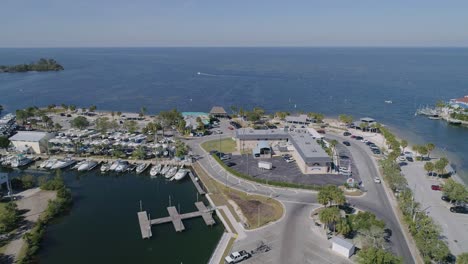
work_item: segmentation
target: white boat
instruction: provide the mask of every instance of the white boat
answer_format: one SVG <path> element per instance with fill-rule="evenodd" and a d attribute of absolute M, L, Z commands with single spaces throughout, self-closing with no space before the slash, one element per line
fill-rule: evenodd
<path fill-rule="evenodd" d="M 160 173 L 160 174 L 164 176 L 171 168 L 169 165 L 164 166 L 161 170 Z"/>
<path fill-rule="evenodd" d="M 44 167 L 45 169 L 49 169 L 59 160 L 55 159 L 49 159 L 48 162 Z"/>
<path fill-rule="evenodd" d="M 15 156 L 11 155 L 12 156 L 8 156 L 4 158 L 1 164 L 1 165 L 6 166 L 10 166 L 12 163 L 16 158 Z"/>
<path fill-rule="evenodd" d="M 172 178 L 177 172 L 178 170 L 177 166 L 172 167 L 165 175 L 165 178 L 168 179 Z"/>
<path fill-rule="evenodd" d="M 139 174 L 143 172 L 148 168 L 149 164 L 147 163 L 143 163 L 139 164 L 136 168 L 136 173 Z"/>
<path fill-rule="evenodd" d="M 87 161 L 81 165 L 76 169 L 79 171 L 89 171 L 96 167 L 99 164 L 95 161 L 90 160 L 88 161 Z"/>
<path fill-rule="evenodd" d="M 84 160 L 77 162 L 73 167 L 72 165 L 71 169 L 77 169 L 83 164 L 87 162 L 86 160 Z"/>
<path fill-rule="evenodd" d="M 186 169 L 182 168 L 180 169 L 179 169 L 173 178 L 174 179 L 178 181 L 183 179 L 187 174 L 189 171 Z"/>
<path fill-rule="evenodd" d="M 45 168 L 45 167 L 50 161 L 51 160 L 46 160 L 42 162 L 39 166 L 41 168 Z"/>
<path fill-rule="evenodd" d="M 127 170 L 127 169 L 129 165 L 127 161 L 120 161 L 116 168 L 115 167 L 115 172 L 123 172 L 123 171 Z"/>
<path fill-rule="evenodd" d="M 50 167 L 50 169 L 63 169 L 75 163 L 76 161 L 72 159 L 66 158 L 68 159 L 59 160 Z"/>
<path fill-rule="evenodd" d="M 154 177 L 155 176 L 160 173 L 162 168 L 162 164 L 156 164 L 158 165 L 153 165 L 150 171 L 150 176 Z"/>
<path fill-rule="evenodd" d="M 28 165 L 29 164 L 32 162 L 33 162 L 33 160 L 27 157 L 20 155 L 11 161 L 11 167 L 16 168 Z"/>
<path fill-rule="evenodd" d="M 101 172 L 105 172 L 109 171 L 111 165 L 108 163 L 103 163 L 101 166 L 100 170 Z"/>
<path fill-rule="evenodd" d="M 118 160 L 114 162 L 110 165 L 109 170 L 111 171 L 115 171 L 115 170 L 120 163 L 122 161 Z"/>
<path fill-rule="evenodd" d="M 386 100 L 385 103 L 390 104 L 392 104 L 392 101 L 390 100 Z"/>

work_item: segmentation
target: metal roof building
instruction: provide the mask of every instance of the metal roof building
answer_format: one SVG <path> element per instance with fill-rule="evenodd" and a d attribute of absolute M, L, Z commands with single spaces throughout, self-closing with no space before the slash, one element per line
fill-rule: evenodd
<path fill-rule="evenodd" d="M 219 106 L 213 106 L 210 112 L 210 115 L 217 117 L 227 117 L 228 115 L 226 111 L 225 111 L 223 107 Z"/>
<path fill-rule="evenodd" d="M 294 132 L 290 133 L 291 138 L 291 142 L 299 154 L 306 163 L 310 164 L 318 162 L 331 162 L 331 159 L 321 146 L 317 143 L 315 138 L 309 133 L 305 131 L 301 133 Z"/>
<path fill-rule="evenodd" d="M 47 147 L 47 141 L 55 136 L 51 133 L 32 131 L 20 131 L 8 139 L 10 140 L 17 150 L 22 151 L 27 151 L 32 150 L 33 153 L 39 154 L 45 152 Z"/>
<path fill-rule="evenodd" d="M 248 128 L 241 128 L 236 130 L 235 129 L 236 138 L 243 140 L 285 140 L 289 139 L 289 133 L 284 129 L 273 129 L 263 130 Z"/>
<path fill-rule="evenodd" d="M 343 256 L 347 257 L 348 258 L 352 255 L 354 254 L 355 248 L 354 244 L 353 244 L 346 240 L 342 238 L 336 236 L 331 239 L 332 245 L 332 250 Z"/>

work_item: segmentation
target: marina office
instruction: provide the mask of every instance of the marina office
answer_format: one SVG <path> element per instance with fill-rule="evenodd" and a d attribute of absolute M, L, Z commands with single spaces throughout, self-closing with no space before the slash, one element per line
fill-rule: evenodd
<path fill-rule="evenodd" d="M 286 145 L 287 147 L 286 151 L 290 151 L 302 173 L 307 174 L 325 174 L 330 172 L 332 160 L 322 147 L 316 142 L 317 139 L 312 135 L 308 129 L 298 129 L 293 131 L 289 131 L 286 129 L 279 129 L 257 130 L 249 128 L 242 128 L 237 130 L 235 134 L 236 138 L 237 149 L 242 151 L 247 150 L 255 150 L 260 144 L 264 145 L 266 141 L 271 147 L 275 146 Z"/>

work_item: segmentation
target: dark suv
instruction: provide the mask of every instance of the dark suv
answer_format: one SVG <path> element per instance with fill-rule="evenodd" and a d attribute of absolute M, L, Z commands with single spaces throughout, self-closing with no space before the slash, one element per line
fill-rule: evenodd
<path fill-rule="evenodd" d="M 468 214 L 468 208 L 465 206 L 454 206 L 450 208 L 450 211 L 454 213 L 459 213 Z"/>

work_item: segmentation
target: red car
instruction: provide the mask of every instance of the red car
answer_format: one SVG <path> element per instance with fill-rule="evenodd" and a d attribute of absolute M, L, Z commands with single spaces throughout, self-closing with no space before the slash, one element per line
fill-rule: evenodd
<path fill-rule="evenodd" d="M 442 187 L 438 185 L 431 185 L 431 189 L 437 191 L 441 191 L 442 189 Z"/>
<path fill-rule="evenodd" d="M 234 130 L 234 127 L 230 126 L 227 128 L 230 130 Z"/>

